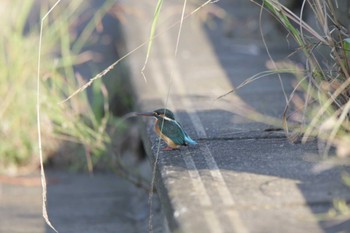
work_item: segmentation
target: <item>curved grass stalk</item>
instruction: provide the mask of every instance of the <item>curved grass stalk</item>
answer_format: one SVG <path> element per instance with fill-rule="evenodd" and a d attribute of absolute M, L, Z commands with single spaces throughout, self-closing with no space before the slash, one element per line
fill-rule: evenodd
<path fill-rule="evenodd" d="M 277 69 L 275 70 L 269 70 L 260 72 L 248 78 L 240 84 L 236 87 L 238 88 L 233 89 L 222 95 L 216 98 L 217 100 L 222 98 L 228 95 L 237 92 L 235 91 L 249 84 L 250 83 L 262 78 L 265 77 L 276 74 L 288 73 L 289 74 L 294 74 L 295 70 L 296 69 Z"/>
<path fill-rule="evenodd" d="M 41 59 L 41 52 L 43 32 L 43 26 L 45 21 L 48 16 L 60 2 L 62 0 L 57 0 L 56 2 L 49 10 L 41 19 L 40 28 L 40 32 L 38 49 L 37 74 L 37 96 L 36 103 L 37 121 L 38 141 L 38 145 L 40 164 L 41 181 L 42 189 L 42 205 L 43 217 L 48 226 L 56 232 L 58 233 L 58 232 L 52 224 L 49 219 L 48 213 L 47 210 L 47 188 L 45 172 L 43 162 L 42 140 L 41 139 L 41 129 L 40 106 L 40 81 Z"/>

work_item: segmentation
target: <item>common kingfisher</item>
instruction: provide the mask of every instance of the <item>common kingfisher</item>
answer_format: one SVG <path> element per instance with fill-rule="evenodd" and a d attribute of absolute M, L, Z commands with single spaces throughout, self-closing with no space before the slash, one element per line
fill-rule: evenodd
<path fill-rule="evenodd" d="M 192 145 L 196 145 L 197 142 L 190 138 L 188 134 L 184 131 L 180 123 L 175 120 L 175 116 L 173 112 L 168 109 L 163 108 L 152 111 L 154 112 L 137 113 L 137 115 L 142 116 L 151 116 L 156 118 L 154 128 L 156 133 L 166 142 L 168 146 L 162 150 L 171 150 L 179 148 L 182 144 L 183 146 Z"/>

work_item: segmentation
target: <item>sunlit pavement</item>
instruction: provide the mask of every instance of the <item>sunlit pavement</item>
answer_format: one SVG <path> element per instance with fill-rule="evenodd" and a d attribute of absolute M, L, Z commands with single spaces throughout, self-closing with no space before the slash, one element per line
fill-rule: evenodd
<path fill-rule="evenodd" d="M 163 107 L 171 109 L 191 137 L 198 141 L 199 145 L 185 148 L 175 151 L 159 151 L 158 140 L 152 128 L 153 121 L 140 120 L 144 143 L 151 163 L 156 162 L 156 184 L 161 202 L 171 230 L 175 232 L 291 232 L 336 232 L 349 230 L 349 222 L 345 220 L 321 221 L 321 217 L 331 208 L 333 199 L 350 199 L 349 188 L 342 183 L 340 177 L 342 168 L 323 169 L 317 162 L 319 160 L 316 142 L 292 144 L 288 141 L 282 130 L 249 119 L 262 119 L 259 113 L 280 119 L 286 103 L 280 80 L 277 75 L 261 78 L 220 99 L 218 97 L 232 90 L 247 79 L 260 72 L 267 70 L 266 63 L 270 60 L 261 38 L 259 19 L 260 9 L 248 1 L 222 1 L 204 6 L 200 9 L 200 3 L 188 3 L 180 36 L 178 32 L 181 15 L 182 3 L 164 2 L 149 58 L 146 63 L 147 45 L 137 50 L 128 57 L 132 82 L 136 93 L 138 110 L 149 111 Z M 128 51 L 134 49 L 149 39 L 150 28 L 156 3 L 152 1 L 129 1 L 123 3 L 139 14 L 129 14 L 123 26 Z M 269 18 L 264 16 L 262 26 L 264 37 L 274 59 L 285 59 L 293 50 L 293 44 L 286 41 L 286 36 L 275 30 Z M 287 96 L 292 92 L 293 77 L 282 75 L 283 88 Z M 190 12 L 198 12 L 189 17 Z"/>

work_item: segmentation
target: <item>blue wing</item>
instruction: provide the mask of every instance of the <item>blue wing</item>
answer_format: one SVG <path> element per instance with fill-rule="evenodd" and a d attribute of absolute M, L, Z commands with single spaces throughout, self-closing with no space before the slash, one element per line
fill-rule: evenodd
<path fill-rule="evenodd" d="M 180 124 L 177 121 L 173 120 L 164 120 L 162 132 L 165 135 L 172 140 L 175 144 L 180 145 L 188 145 L 188 144 L 192 145 L 196 145 L 198 143 L 191 139 L 190 137 L 182 128 Z M 161 128 L 162 126 L 162 120 L 159 120 L 158 123 L 159 128 Z"/>
<path fill-rule="evenodd" d="M 164 121 L 160 120 L 159 119 L 158 124 L 159 128 L 163 134 L 169 138 L 177 145 L 186 145 L 185 137 L 185 133 L 176 121 L 166 120 L 165 119 L 163 124 L 162 122 Z"/>

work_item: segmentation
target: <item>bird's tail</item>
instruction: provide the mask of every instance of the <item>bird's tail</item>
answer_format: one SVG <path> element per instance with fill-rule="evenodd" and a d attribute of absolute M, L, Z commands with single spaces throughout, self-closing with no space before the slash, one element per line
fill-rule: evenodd
<path fill-rule="evenodd" d="M 199 144 L 197 142 L 192 139 L 185 133 L 185 140 L 187 144 L 194 145 Z"/>

